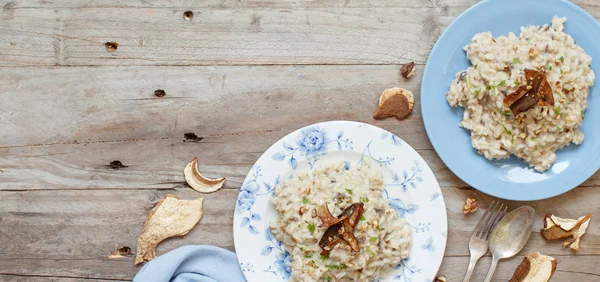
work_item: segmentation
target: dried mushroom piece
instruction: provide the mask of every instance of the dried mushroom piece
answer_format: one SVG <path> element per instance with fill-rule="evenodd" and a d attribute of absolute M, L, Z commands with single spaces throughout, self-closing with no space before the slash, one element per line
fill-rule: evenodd
<path fill-rule="evenodd" d="M 155 256 L 155 247 L 162 241 L 170 237 L 186 235 L 199 221 L 202 217 L 203 213 L 203 199 L 199 198 L 195 200 L 179 200 L 175 195 L 165 195 L 149 213 L 142 231 L 137 240 L 137 249 L 134 264 L 138 264 L 144 261 L 152 260 Z"/>
<path fill-rule="evenodd" d="M 364 207 L 363 203 L 354 203 L 344 209 L 337 218 L 344 218 L 342 221 L 328 227 L 319 241 L 319 245 L 322 249 L 321 255 L 327 255 L 339 242 L 344 241 L 350 246 L 353 251 L 358 252 L 359 250 L 359 243 L 353 232 L 360 219 L 360 217 L 364 211 Z"/>
<path fill-rule="evenodd" d="M 416 71 L 416 64 L 413 62 L 409 62 L 409 63 L 402 65 L 401 70 L 400 68 L 401 74 L 402 76 L 407 79 L 413 77 Z"/>
<path fill-rule="evenodd" d="M 322 222 L 319 226 L 320 228 L 329 227 L 338 223 L 342 221 L 347 218 L 347 216 L 335 217 L 331 214 L 328 208 L 327 203 L 323 203 L 322 205 L 317 208 L 317 215 Z"/>
<path fill-rule="evenodd" d="M 549 281 L 556 269 L 557 265 L 557 260 L 554 258 L 549 256 L 543 255 L 538 252 L 527 255 L 523 260 L 522 263 L 518 266 L 509 282 L 545 282 Z"/>
<path fill-rule="evenodd" d="M 377 109 L 372 118 L 377 119 L 377 120 L 395 116 L 396 118 L 401 119 L 405 117 L 411 113 L 414 105 L 414 97 L 411 91 L 401 88 L 388 88 L 390 89 L 385 89 L 380 97 L 379 104 Z"/>
<path fill-rule="evenodd" d="M 542 236 L 547 240 L 554 240 L 572 237 L 572 238 L 563 242 L 563 247 L 569 247 L 577 252 L 579 249 L 580 238 L 584 235 L 591 219 L 591 215 L 589 212 L 588 214 L 577 219 L 564 219 L 553 215 L 547 214 L 544 220 L 544 227 L 541 231 Z"/>
<path fill-rule="evenodd" d="M 186 165 L 184 172 L 185 179 L 188 184 L 195 190 L 202 193 L 209 193 L 214 192 L 220 189 L 223 185 L 226 179 L 223 177 L 215 179 L 205 177 L 198 171 L 197 164 L 197 158 L 194 158 L 194 160 Z"/>
<path fill-rule="evenodd" d="M 512 113 L 516 116 L 518 114 L 526 111 L 538 104 L 543 105 L 554 105 L 554 101 L 551 87 L 544 72 L 530 69 L 525 69 L 524 72 L 526 80 L 526 85 L 522 85 L 514 92 L 506 96 L 503 101 L 504 105 L 510 108 Z"/>
<path fill-rule="evenodd" d="M 464 206 L 463 207 L 463 214 L 465 215 L 473 213 L 477 211 L 478 209 L 478 204 L 475 198 L 468 198 L 465 202 Z"/>

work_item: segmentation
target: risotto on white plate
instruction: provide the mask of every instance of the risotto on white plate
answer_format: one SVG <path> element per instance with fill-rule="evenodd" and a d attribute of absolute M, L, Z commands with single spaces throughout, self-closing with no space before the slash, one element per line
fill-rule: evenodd
<path fill-rule="evenodd" d="M 381 170 L 366 163 L 346 170 L 343 162 L 332 162 L 315 169 L 310 173 L 299 173 L 288 181 L 276 187 L 273 201 L 279 217 L 269 225 L 276 239 L 282 242 L 290 253 L 292 258 L 292 276 L 290 281 L 371 281 L 398 264 L 401 260 L 409 256 L 412 236 L 412 231 L 404 219 L 399 219 L 395 210 L 389 206 L 388 201 L 384 196 L 384 184 Z"/>
<path fill-rule="evenodd" d="M 578 144 L 583 143 L 584 135 L 578 128 L 583 123 L 589 91 L 595 80 L 595 73 L 591 68 L 592 58 L 577 44 L 571 36 L 563 32 L 566 19 L 554 16 L 550 25 L 522 27 L 520 35 L 511 34 L 494 38 L 490 32 L 479 33 L 474 36 L 471 43 L 464 48 L 472 65 L 467 70 L 457 73 L 446 95 L 448 103 L 452 106 L 460 106 L 464 108 L 464 114 L 460 126 L 470 131 L 472 146 L 489 160 L 509 158 L 511 154 L 522 159 L 537 171 L 544 172 L 556 161 L 556 151 L 571 143 Z"/>

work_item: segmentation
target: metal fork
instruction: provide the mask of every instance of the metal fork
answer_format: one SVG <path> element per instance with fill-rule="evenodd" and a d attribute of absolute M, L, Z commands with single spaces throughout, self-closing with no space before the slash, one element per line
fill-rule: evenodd
<path fill-rule="evenodd" d="M 469 243 L 470 259 L 468 269 L 463 282 L 469 282 L 477 262 L 488 250 L 488 241 L 491 231 L 498 221 L 503 217 L 507 210 L 507 206 L 494 201 L 489 207 L 480 220 L 471 236 Z"/>

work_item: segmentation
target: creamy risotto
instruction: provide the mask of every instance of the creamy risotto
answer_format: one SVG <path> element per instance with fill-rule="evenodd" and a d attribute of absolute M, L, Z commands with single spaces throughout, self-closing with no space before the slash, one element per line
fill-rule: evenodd
<path fill-rule="evenodd" d="M 556 151 L 571 143 L 579 144 L 583 142 L 584 134 L 577 128 L 582 125 L 587 104 L 588 93 L 595 80 L 595 73 L 591 68 L 592 58 L 577 44 L 571 36 L 563 32 L 566 18 L 553 17 L 551 25 L 522 27 L 519 37 L 512 33 L 494 39 L 490 31 L 474 35 L 471 43 L 464 48 L 472 65 L 467 70 L 457 73 L 446 96 L 448 103 L 452 106 L 460 106 L 464 108 L 464 116 L 459 125 L 471 132 L 471 143 L 474 148 L 488 159 L 504 159 L 513 154 L 541 172 L 549 168 L 556 159 Z"/>
<path fill-rule="evenodd" d="M 282 241 L 292 257 L 292 274 L 291 281 L 371 281 L 399 263 L 401 259 L 408 257 L 411 243 L 412 231 L 405 221 L 397 217 L 397 213 L 384 197 L 384 184 L 381 170 L 367 163 L 347 170 L 342 162 L 326 164 L 310 173 L 300 173 L 291 180 L 275 188 L 273 203 L 280 216 L 271 223 L 271 229 L 276 239 Z"/>

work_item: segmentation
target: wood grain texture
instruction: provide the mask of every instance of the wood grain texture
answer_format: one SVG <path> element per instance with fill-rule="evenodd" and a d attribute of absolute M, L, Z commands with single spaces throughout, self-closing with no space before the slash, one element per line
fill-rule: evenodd
<path fill-rule="evenodd" d="M 420 95 L 420 82 L 423 66 L 418 66 L 418 74 L 410 80 L 402 79 L 396 66 L 282 66 L 224 67 L 107 67 L 103 68 L 69 67 L 0 68 L 0 102 L 3 106 L 0 118 L 0 190 L 45 189 L 108 189 L 175 188 L 183 184 L 182 167 L 194 157 L 198 157 L 201 170 L 210 175 L 227 177 L 226 188 L 238 188 L 250 167 L 272 143 L 296 129 L 317 122 L 343 119 L 370 123 L 395 133 L 420 153 L 431 167 L 442 186 L 467 187 L 446 168 L 433 150 L 423 127 L 419 102 L 408 119 L 376 121 L 371 118 L 382 90 L 396 85 L 412 90 L 418 102 Z M 600 172 L 581 185 L 587 187 L 600 185 Z M 193 132 L 204 139 L 197 142 L 185 142 L 185 132 Z M 108 166 L 112 160 L 119 160 L 129 167 L 116 170 Z M 162 99 L 153 95 L 155 89 L 163 89 L 168 94 Z"/>
<path fill-rule="evenodd" d="M 197 226 L 186 237 L 170 239 L 159 245 L 158 255 L 179 246 L 190 244 L 204 244 L 215 245 L 233 250 L 233 236 L 232 232 L 233 212 L 237 190 L 226 189 L 210 194 L 200 194 L 189 188 L 160 190 L 138 190 L 36 191 L 0 192 L 3 204 L 0 208 L 0 245 L 4 246 L 0 264 L 0 272 L 5 274 L 112 279 L 130 279 L 140 269 L 132 264 L 133 256 L 120 259 L 106 259 L 108 253 L 122 246 L 129 246 L 133 248 L 147 213 L 157 201 L 167 193 L 176 195 L 184 199 L 205 198 L 205 215 Z M 600 258 L 600 227 L 592 224 L 582 241 L 582 247 L 577 255 L 561 247 L 559 242 L 546 242 L 539 234 L 544 213 L 556 213 L 566 217 L 576 217 L 588 212 L 599 215 L 600 209 L 597 205 L 600 193 L 599 188 L 579 188 L 555 199 L 526 203 L 532 205 L 538 214 L 534 233 L 522 254 L 543 250 L 544 254 L 559 257 L 559 269 L 576 272 L 583 276 L 600 274 L 595 268 L 585 269 L 582 265 L 572 269 L 570 265 L 591 263 Z M 473 190 L 446 187 L 442 190 L 446 201 L 449 221 L 448 242 L 445 259 L 441 272 L 458 277 L 464 270 L 469 253 L 467 248 L 469 235 L 492 199 Z M 473 196 L 479 200 L 482 210 L 475 214 L 465 217 L 461 210 L 465 198 Z M 501 264 L 506 271 L 499 271 L 500 275 L 506 276 L 523 257 Z M 575 203 L 579 193 L 585 193 L 586 197 L 582 197 Z M 512 209 L 522 203 L 508 203 Z"/>

